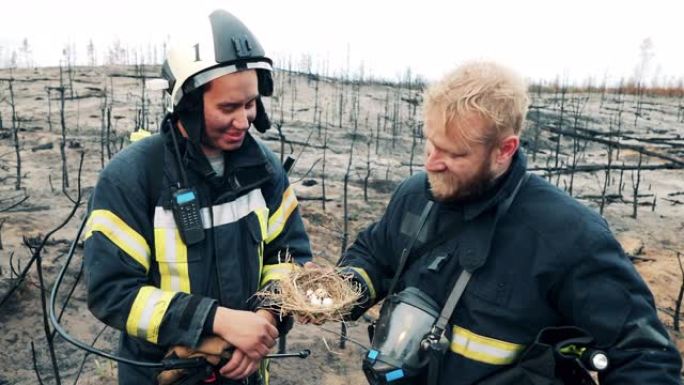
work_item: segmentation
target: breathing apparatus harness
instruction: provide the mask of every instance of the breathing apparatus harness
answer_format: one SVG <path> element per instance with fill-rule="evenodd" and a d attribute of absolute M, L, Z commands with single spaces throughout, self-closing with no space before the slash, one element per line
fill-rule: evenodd
<path fill-rule="evenodd" d="M 462 229 L 462 251 L 458 258 L 462 269 L 441 311 L 433 299 L 416 287 L 408 287 L 398 293 L 393 292 L 404 269 L 409 255 L 415 251 L 420 255 L 429 248 L 445 241 L 451 234 L 445 233 L 439 234 L 433 239 L 414 251 L 414 246 L 433 207 L 433 201 L 428 201 L 419 218 L 417 228 L 407 248 L 402 251 L 398 267 L 390 285 L 389 295 L 383 304 L 377 322 L 369 326 L 369 336 L 373 344 L 363 360 L 363 370 L 370 385 L 400 385 L 413 384 L 419 376 L 429 385 L 434 385 L 438 383 L 442 359 L 450 343 L 445 334 L 448 323 L 474 272 L 485 264 L 487 259 L 498 220 L 507 213 L 519 190 L 530 176 L 525 173 L 509 196 L 498 205 L 496 209 L 479 216 Z M 547 359 L 559 361 L 559 365 L 550 365 L 549 378 L 570 378 L 578 384 L 594 384 L 586 370 L 601 371 L 608 367 L 608 358 L 604 352 L 590 347 L 595 340 L 580 328 L 570 327 L 545 328 L 539 334 L 531 351 L 548 348 Z M 495 380 L 490 384 L 513 383 Z"/>

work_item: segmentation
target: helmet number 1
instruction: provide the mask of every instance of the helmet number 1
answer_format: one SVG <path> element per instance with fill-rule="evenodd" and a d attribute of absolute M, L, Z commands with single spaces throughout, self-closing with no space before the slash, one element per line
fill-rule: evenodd
<path fill-rule="evenodd" d="M 201 60 L 200 58 L 199 47 L 199 43 L 198 43 L 193 46 L 195 49 L 195 60 L 196 62 Z"/>

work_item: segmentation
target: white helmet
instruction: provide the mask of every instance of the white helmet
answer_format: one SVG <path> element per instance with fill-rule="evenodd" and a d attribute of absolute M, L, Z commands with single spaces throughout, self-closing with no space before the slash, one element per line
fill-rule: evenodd
<path fill-rule="evenodd" d="M 171 94 L 171 111 L 177 110 L 186 95 L 215 79 L 224 75 L 248 69 L 256 69 L 258 78 L 259 92 L 261 96 L 271 96 L 273 92 L 272 67 L 272 60 L 265 56 L 265 51 L 252 33 L 240 20 L 230 13 L 224 10 L 215 10 L 208 15 L 209 23 L 202 23 L 200 28 L 192 29 L 192 37 L 177 41 L 172 44 L 162 68 L 162 77 L 167 81 L 166 90 Z M 265 115 L 257 118 L 260 123 L 264 117 L 268 121 L 262 103 L 258 100 L 260 113 Z M 270 121 L 266 127 L 255 122 L 255 126 L 262 132 L 270 126 Z"/>

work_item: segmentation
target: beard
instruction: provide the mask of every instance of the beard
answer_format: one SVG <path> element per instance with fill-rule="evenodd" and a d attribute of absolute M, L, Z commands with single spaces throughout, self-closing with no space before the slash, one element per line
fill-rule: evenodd
<path fill-rule="evenodd" d="M 431 192 L 435 199 L 442 202 L 451 201 L 461 201 L 476 198 L 482 195 L 495 184 L 496 175 L 490 166 L 491 162 L 488 158 L 473 176 L 465 179 L 448 171 L 437 173 L 431 172 L 427 172 Z"/>

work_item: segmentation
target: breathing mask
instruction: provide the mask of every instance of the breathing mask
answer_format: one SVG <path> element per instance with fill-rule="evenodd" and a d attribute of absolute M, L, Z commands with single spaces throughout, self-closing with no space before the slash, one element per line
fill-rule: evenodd
<path fill-rule="evenodd" d="M 372 346 L 363 361 L 363 370 L 370 385 L 379 385 L 383 384 L 400 385 L 408 384 L 415 381 L 415 377 L 421 375 L 429 362 L 431 353 L 442 353 L 448 346 L 448 341 L 443 335 L 435 333 L 434 326 L 439 315 L 440 309 L 434 300 L 416 287 L 409 287 L 404 290 L 387 298 L 383 304 L 376 326 L 371 333 Z"/>

